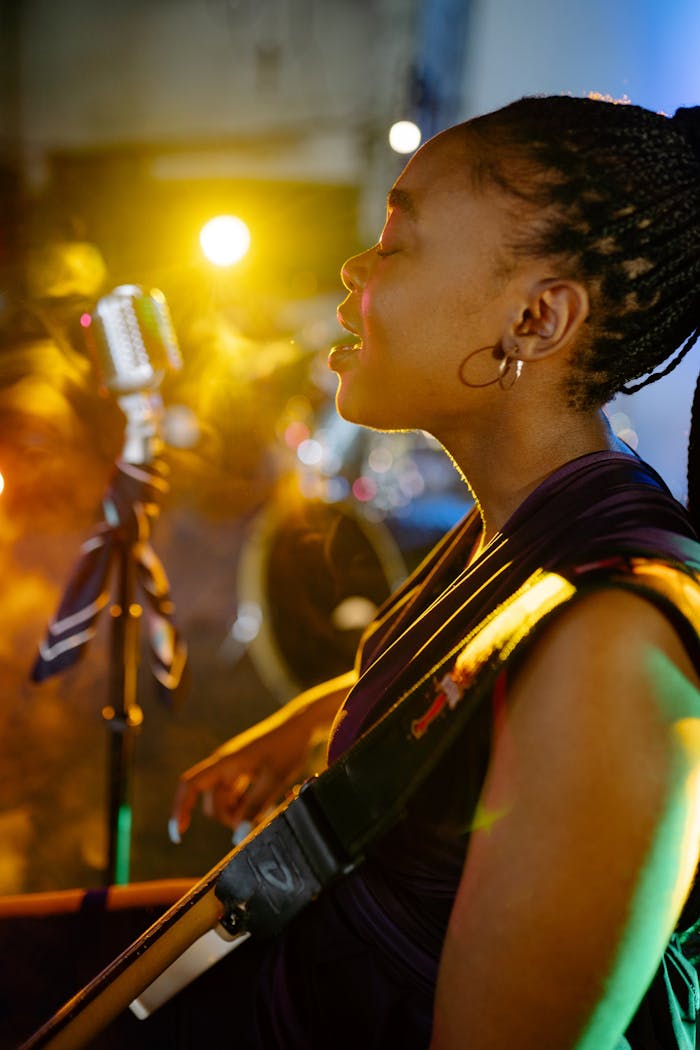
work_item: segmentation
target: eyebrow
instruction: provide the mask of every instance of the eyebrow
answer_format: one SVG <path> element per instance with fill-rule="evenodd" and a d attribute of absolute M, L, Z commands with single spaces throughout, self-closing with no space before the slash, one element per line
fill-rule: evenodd
<path fill-rule="evenodd" d="M 397 188 L 392 188 L 387 197 L 387 206 L 401 211 L 405 213 L 411 218 L 415 220 L 417 217 L 417 211 L 414 199 L 408 191 Z"/>

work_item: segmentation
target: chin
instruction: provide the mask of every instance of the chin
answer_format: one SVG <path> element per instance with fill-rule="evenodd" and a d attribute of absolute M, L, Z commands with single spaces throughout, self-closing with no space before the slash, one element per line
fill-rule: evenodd
<path fill-rule="evenodd" d="M 336 395 L 336 409 L 340 417 L 346 421 L 366 428 L 383 432 L 394 432 L 420 429 L 418 425 L 412 426 L 400 420 L 396 414 L 392 413 L 389 406 L 372 405 L 350 396 L 344 396 L 340 387 Z"/>

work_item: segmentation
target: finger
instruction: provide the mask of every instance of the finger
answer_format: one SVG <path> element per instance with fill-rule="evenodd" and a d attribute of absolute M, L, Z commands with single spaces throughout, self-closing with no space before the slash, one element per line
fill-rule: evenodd
<path fill-rule="evenodd" d="M 214 804 L 213 793 L 211 790 L 207 790 L 201 793 L 201 808 L 204 815 L 209 818 L 214 818 Z"/>
<path fill-rule="evenodd" d="M 180 780 L 178 784 L 173 800 L 168 826 L 169 837 L 174 844 L 179 844 L 181 840 L 181 835 L 189 828 L 191 812 L 197 797 L 197 792 L 191 783 Z"/>
<path fill-rule="evenodd" d="M 234 830 L 244 821 L 254 824 L 258 822 L 261 816 L 273 806 L 279 797 L 280 791 L 278 779 L 267 767 L 263 767 L 251 781 L 248 788 L 236 804 L 229 811 L 229 824 Z"/>
<path fill-rule="evenodd" d="M 204 815 L 211 819 L 221 820 L 223 815 L 230 811 L 249 788 L 252 777 L 247 773 L 241 773 L 232 783 L 227 779 L 220 779 L 213 788 L 202 791 L 201 796 L 201 808 Z"/>
<path fill-rule="evenodd" d="M 252 774 L 242 774 L 232 783 L 228 781 L 219 781 L 212 791 L 206 792 L 202 797 L 202 808 L 206 815 L 229 827 L 232 827 L 232 818 L 248 792 L 253 782 Z"/>
<path fill-rule="evenodd" d="M 253 829 L 253 823 L 247 820 L 243 820 L 236 827 L 232 837 L 232 844 L 236 846 L 240 845 Z"/>
<path fill-rule="evenodd" d="M 190 825 L 192 811 L 201 793 L 212 789 L 217 775 L 212 766 L 201 763 L 182 775 L 175 792 L 168 827 L 171 840 L 176 843 L 180 841 L 180 837 Z"/>

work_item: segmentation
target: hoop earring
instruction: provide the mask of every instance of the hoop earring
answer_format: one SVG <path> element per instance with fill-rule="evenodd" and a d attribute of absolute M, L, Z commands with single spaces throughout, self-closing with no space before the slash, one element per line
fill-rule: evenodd
<path fill-rule="evenodd" d="M 473 351 L 461 362 L 458 373 L 460 381 L 465 386 L 476 389 L 488 387 L 497 383 L 505 391 L 511 389 L 517 381 L 521 374 L 523 366 L 523 361 L 516 358 L 514 352 L 508 353 L 500 347 L 487 346 Z M 475 357 L 486 351 L 491 351 L 495 359 L 500 359 L 497 375 L 492 379 L 482 382 L 473 382 L 467 379 L 465 374 L 468 363 Z"/>
<path fill-rule="evenodd" d="M 499 367 L 499 371 L 498 382 L 501 389 L 505 391 L 510 390 L 515 384 L 520 377 L 523 367 L 523 361 L 511 355 L 506 355 L 503 359 Z"/>

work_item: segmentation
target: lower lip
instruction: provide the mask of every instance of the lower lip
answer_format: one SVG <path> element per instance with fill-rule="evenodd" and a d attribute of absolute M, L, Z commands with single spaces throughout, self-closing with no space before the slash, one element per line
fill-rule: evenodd
<path fill-rule="evenodd" d="M 346 345 L 340 345 L 332 347 L 328 357 L 328 364 L 329 368 L 337 372 L 342 372 L 347 368 L 350 362 L 357 354 L 360 349 L 360 344 Z"/>

